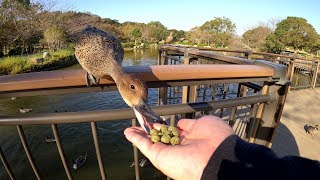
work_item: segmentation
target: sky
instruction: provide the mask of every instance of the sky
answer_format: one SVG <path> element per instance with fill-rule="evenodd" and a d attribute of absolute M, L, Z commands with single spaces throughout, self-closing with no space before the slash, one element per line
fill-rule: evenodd
<path fill-rule="evenodd" d="M 236 34 L 241 35 L 247 30 L 255 26 L 266 22 L 271 19 L 284 19 L 288 16 L 304 17 L 320 34 L 320 0 L 192 0 L 194 1 L 188 0 L 71 0 L 67 2 L 73 11 L 90 12 L 100 16 L 103 18 L 109 18 L 119 20 L 120 23 L 127 21 L 140 22 L 147 23 L 151 21 L 159 21 L 169 29 L 185 30 L 186 31 L 196 26 L 200 26 L 207 21 L 214 19 L 216 17 L 226 17 L 236 24 Z"/>

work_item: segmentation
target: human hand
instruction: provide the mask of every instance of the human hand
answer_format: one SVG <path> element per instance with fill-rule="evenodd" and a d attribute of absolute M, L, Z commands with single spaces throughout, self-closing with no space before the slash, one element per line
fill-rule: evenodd
<path fill-rule="evenodd" d="M 145 132 L 139 127 L 133 127 L 127 128 L 124 132 L 127 139 L 131 142 L 151 161 L 154 166 L 168 176 L 174 179 L 200 179 L 202 175 L 203 171 L 212 155 L 221 143 L 228 137 L 234 133 L 231 127 L 225 123 L 222 119 L 214 116 L 205 116 L 197 120 L 185 119 L 179 120 L 177 125 L 180 132 L 180 145 L 166 145 L 162 143 L 153 143 Z M 158 124 L 154 124 L 154 128 L 159 130 L 162 125 Z"/>

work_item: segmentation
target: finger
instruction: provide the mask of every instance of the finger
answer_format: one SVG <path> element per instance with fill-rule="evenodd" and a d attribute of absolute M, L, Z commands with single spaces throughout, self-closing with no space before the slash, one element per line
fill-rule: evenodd
<path fill-rule="evenodd" d="M 153 127 L 159 131 L 163 125 L 164 127 L 165 125 L 159 123 L 155 123 L 154 125 L 153 123 Z"/>
<path fill-rule="evenodd" d="M 156 163 L 155 165 L 159 162 L 155 162 L 155 158 L 160 151 L 165 148 L 167 148 L 167 146 L 161 143 L 154 143 L 150 140 L 148 136 L 142 129 L 135 127 L 132 127 L 125 129 L 124 133 L 126 138 L 136 146 L 147 158 L 151 160 L 151 162 Z"/>
<path fill-rule="evenodd" d="M 149 140 L 148 136 L 143 130 L 141 127 L 131 127 L 126 129 L 125 128 L 124 134 L 127 139 L 135 145 L 135 144 L 132 139 L 135 138 L 139 137 L 140 138 L 144 139 Z"/>
<path fill-rule="evenodd" d="M 183 131 L 189 131 L 195 123 L 196 121 L 197 120 L 189 119 L 181 119 L 180 121 L 179 119 L 177 126 Z"/>

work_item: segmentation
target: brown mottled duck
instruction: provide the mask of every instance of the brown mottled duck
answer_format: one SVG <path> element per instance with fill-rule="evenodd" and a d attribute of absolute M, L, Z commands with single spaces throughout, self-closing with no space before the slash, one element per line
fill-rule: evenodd
<path fill-rule="evenodd" d="M 77 59 L 84 69 L 87 71 L 86 80 L 88 86 L 97 85 L 99 81 L 99 79 L 105 76 L 110 75 L 115 82 L 120 93 L 123 99 L 133 110 L 142 128 L 149 134 L 151 128 L 148 121 L 163 123 L 162 119 L 151 110 L 146 103 L 147 94 L 148 90 L 145 82 L 135 75 L 124 72 L 121 66 L 124 54 L 123 47 L 116 37 L 110 34 L 92 26 L 89 26 L 80 32 L 75 49 L 75 54 Z"/>
<path fill-rule="evenodd" d="M 165 43 L 168 44 L 172 43 L 174 38 L 173 37 L 173 32 L 170 32 L 170 35 L 166 38 Z"/>

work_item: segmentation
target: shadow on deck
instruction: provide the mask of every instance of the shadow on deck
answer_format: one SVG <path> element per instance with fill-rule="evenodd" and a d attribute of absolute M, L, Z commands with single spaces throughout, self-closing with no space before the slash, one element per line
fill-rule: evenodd
<path fill-rule="evenodd" d="M 289 92 L 281 119 L 281 123 L 276 133 L 272 148 L 279 156 L 293 155 L 298 156 L 304 157 L 320 161 L 320 135 L 319 131 L 315 134 L 313 138 L 308 134 L 306 134 L 304 127 L 307 124 L 313 126 L 317 124 L 320 125 L 320 88 L 316 89 L 307 89 Z"/>

